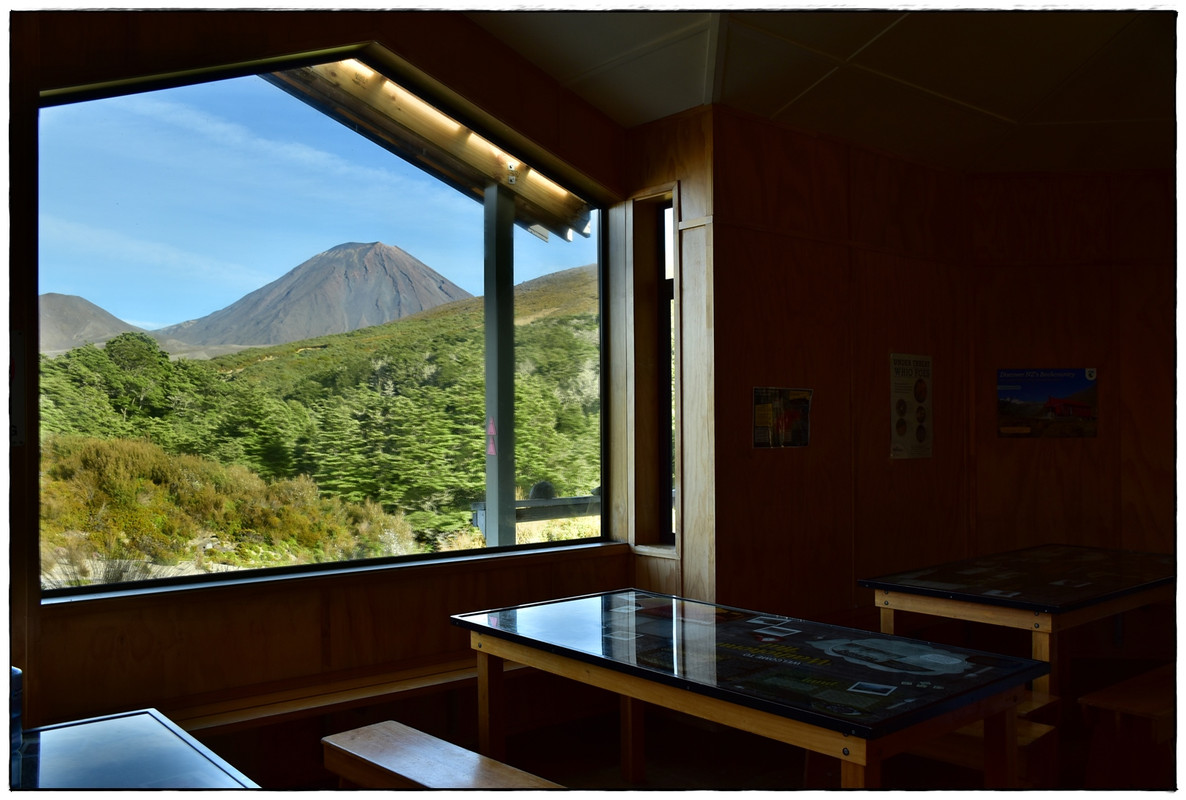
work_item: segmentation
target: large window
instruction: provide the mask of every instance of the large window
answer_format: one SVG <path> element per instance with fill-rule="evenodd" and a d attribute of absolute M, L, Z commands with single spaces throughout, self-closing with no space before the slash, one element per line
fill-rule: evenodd
<path fill-rule="evenodd" d="M 353 59 L 148 91 L 77 99 L 67 92 L 48 98 L 39 119 L 41 520 L 42 587 L 54 591 L 146 580 L 191 581 L 261 569 L 304 570 L 327 564 L 600 537 L 601 433 L 600 298 L 597 215 L 585 202 L 536 169 L 390 80 L 378 68 Z"/>

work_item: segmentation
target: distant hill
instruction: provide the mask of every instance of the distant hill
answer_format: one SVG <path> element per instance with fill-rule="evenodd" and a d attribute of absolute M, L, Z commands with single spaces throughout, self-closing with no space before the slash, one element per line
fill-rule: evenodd
<path fill-rule="evenodd" d="M 473 296 L 398 247 L 376 242 L 340 244 L 307 260 L 277 280 L 249 294 L 229 306 L 208 316 L 149 332 L 170 355 L 202 359 L 247 348 L 280 344 L 350 331 L 385 323 L 452 302 Z M 83 298 L 51 293 L 40 296 L 41 352 L 53 356 L 87 343 L 100 344 L 121 333 L 144 330 L 122 321 Z"/>
<path fill-rule="evenodd" d="M 275 281 L 251 293 L 227 307 L 204 317 L 152 332 L 160 340 L 175 339 L 190 345 L 211 346 L 228 345 L 257 346 L 279 344 L 374 326 L 472 295 L 398 247 L 377 243 L 344 243 L 314 256 Z"/>
<path fill-rule="evenodd" d="M 49 355 L 56 355 L 89 343 L 102 343 L 122 333 L 144 330 L 124 322 L 98 306 L 78 296 L 55 293 L 47 293 L 39 296 L 39 317 L 40 351 Z"/>

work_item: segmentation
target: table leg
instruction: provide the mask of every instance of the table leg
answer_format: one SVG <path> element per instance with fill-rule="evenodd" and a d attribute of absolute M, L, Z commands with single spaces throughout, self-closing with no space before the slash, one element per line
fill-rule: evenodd
<path fill-rule="evenodd" d="M 879 788 L 881 783 L 881 764 L 879 760 L 873 760 L 864 765 L 841 759 L 840 767 L 841 789 L 856 789 Z"/>
<path fill-rule="evenodd" d="M 881 633 L 892 635 L 894 632 L 894 609 L 882 607 L 880 609 L 880 627 Z"/>
<path fill-rule="evenodd" d="M 984 748 L 985 782 L 986 788 L 1017 788 L 1018 780 L 1017 716 L 1015 705 L 986 718 L 984 722 Z"/>
<path fill-rule="evenodd" d="M 624 780 L 632 784 L 641 784 L 645 779 L 645 751 L 644 718 L 645 702 L 622 695 L 620 699 L 621 753 L 621 769 Z"/>
<path fill-rule="evenodd" d="M 479 734 L 479 752 L 483 755 L 500 761 L 505 759 L 505 694 L 503 676 L 503 659 L 478 651 L 477 656 Z"/>
<path fill-rule="evenodd" d="M 1031 657 L 1035 660 L 1043 661 L 1051 665 L 1051 672 L 1044 676 L 1034 679 L 1032 685 L 1034 691 L 1053 695 L 1057 693 L 1057 684 L 1054 673 L 1056 663 L 1055 656 L 1055 650 L 1057 646 L 1057 641 L 1050 631 L 1032 631 Z"/>

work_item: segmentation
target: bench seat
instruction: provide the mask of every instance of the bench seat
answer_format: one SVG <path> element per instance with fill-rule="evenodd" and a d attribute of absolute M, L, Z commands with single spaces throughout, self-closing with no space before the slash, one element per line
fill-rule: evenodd
<path fill-rule="evenodd" d="M 365 788 L 420 789 L 560 789 L 560 785 L 397 722 L 386 721 L 328 736 L 322 739 L 326 768 L 339 776 L 343 785 Z"/>

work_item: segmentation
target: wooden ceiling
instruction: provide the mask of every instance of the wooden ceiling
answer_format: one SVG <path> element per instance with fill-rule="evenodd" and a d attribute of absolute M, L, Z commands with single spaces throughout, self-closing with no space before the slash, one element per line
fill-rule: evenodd
<path fill-rule="evenodd" d="M 1136 11 L 741 11 L 734 12 L 576 11 L 468 12 L 477 23 L 625 127 L 632 127 L 704 104 L 719 103 L 803 130 L 833 136 L 934 165 L 977 171 L 1075 170 L 1173 168 L 1176 148 L 1176 12 Z"/>

